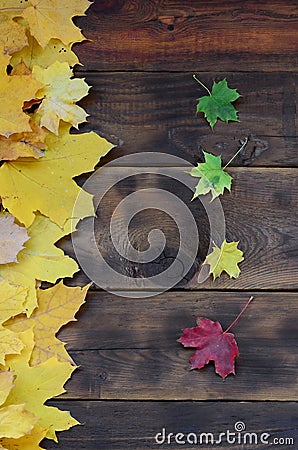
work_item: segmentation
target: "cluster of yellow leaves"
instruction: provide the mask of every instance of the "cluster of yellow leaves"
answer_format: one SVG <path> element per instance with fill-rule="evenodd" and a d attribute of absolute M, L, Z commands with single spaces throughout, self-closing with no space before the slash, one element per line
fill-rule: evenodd
<path fill-rule="evenodd" d="M 44 437 L 56 440 L 56 431 L 65 430 L 78 423 L 68 412 L 44 405 L 45 401 L 64 392 L 63 386 L 70 377 L 75 367 L 62 342 L 56 338 L 56 334 L 65 323 L 75 320 L 75 314 L 83 303 L 89 286 L 82 289 L 66 287 L 62 282 L 46 290 L 37 289 L 37 306 L 29 319 L 25 313 L 26 290 L 11 284 L 4 280 L 0 284 L 1 295 L 0 308 L 0 335 L 1 339 L 0 350 L 0 443 L 3 448 L 13 448 L 15 439 L 24 438 L 28 439 L 28 449 L 33 450 L 40 447 L 32 444 L 36 439 L 36 434 L 43 430 L 40 441 Z"/>
<path fill-rule="evenodd" d="M 75 369 L 75 364 L 56 335 L 63 325 L 75 319 L 75 314 L 83 303 L 89 286 L 69 288 L 61 282 L 48 289 L 40 289 L 42 280 L 55 284 L 58 279 L 72 276 L 79 269 L 76 263 L 54 244 L 60 239 L 74 231 L 79 220 L 94 215 L 92 196 L 80 188 L 73 179 L 80 174 L 92 171 L 100 158 L 110 150 L 112 145 L 94 133 L 71 134 L 71 126 L 78 127 L 89 115 L 76 103 L 88 94 L 89 87 L 83 79 L 74 78 L 72 67 L 80 63 L 71 46 L 84 39 L 80 29 L 73 24 L 72 17 L 84 15 L 91 2 L 87 0 L 0 0 L 0 294 L 0 449 L 40 449 L 40 443 L 45 437 L 57 441 L 56 432 L 68 429 L 78 423 L 67 411 L 45 405 L 46 401 L 64 392 L 64 385 Z M 80 202 L 76 207 L 75 218 L 73 212 L 78 197 Z"/>

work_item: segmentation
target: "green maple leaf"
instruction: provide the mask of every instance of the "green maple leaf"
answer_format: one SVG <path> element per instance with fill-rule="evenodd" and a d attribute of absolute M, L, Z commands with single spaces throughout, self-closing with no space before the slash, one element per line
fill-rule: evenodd
<path fill-rule="evenodd" d="M 204 264 L 210 264 L 210 271 L 213 275 L 213 279 L 216 279 L 224 271 L 232 278 L 238 278 L 240 271 L 238 264 L 245 259 L 243 257 L 243 252 L 237 248 L 239 242 L 233 242 L 227 243 L 225 239 L 220 248 L 216 246 L 213 247 L 213 251 L 206 258 Z"/>
<path fill-rule="evenodd" d="M 214 82 L 211 93 L 195 76 L 193 77 L 208 91 L 209 95 L 202 97 L 198 99 L 199 101 L 197 105 L 197 113 L 203 112 L 212 129 L 216 122 L 218 118 L 225 122 L 232 121 L 239 121 L 237 114 L 237 110 L 235 108 L 231 103 L 238 99 L 240 96 L 236 89 L 231 89 L 228 87 L 226 79 L 224 79 L 218 83 Z"/>
<path fill-rule="evenodd" d="M 209 153 L 203 151 L 205 159 L 205 163 L 198 163 L 197 167 L 193 168 L 190 172 L 191 176 L 200 178 L 200 180 L 196 187 L 193 199 L 200 195 L 204 195 L 211 191 L 212 201 L 221 194 L 223 194 L 225 188 L 229 190 L 229 192 L 231 188 L 232 178 L 228 173 L 223 170 L 222 165 L 222 161 L 220 156 L 215 156 Z"/>

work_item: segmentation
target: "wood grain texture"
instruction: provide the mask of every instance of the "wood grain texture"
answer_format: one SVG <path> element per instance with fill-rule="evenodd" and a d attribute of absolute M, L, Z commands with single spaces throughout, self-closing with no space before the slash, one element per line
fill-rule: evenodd
<path fill-rule="evenodd" d="M 122 281 L 117 277 L 117 273 L 133 278 L 128 288 L 136 288 L 134 280 L 139 279 L 139 289 L 145 289 L 142 280 L 165 271 L 175 260 L 180 244 L 180 232 L 187 231 L 182 223 L 186 212 L 178 202 L 179 198 L 196 222 L 200 240 L 197 255 L 191 264 L 188 272 L 181 275 L 182 269 L 175 272 L 176 286 L 203 289 L 281 289 L 285 290 L 297 289 L 298 271 L 297 232 L 297 204 L 298 198 L 297 169 L 284 169 L 230 168 L 229 172 L 233 178 L 232 192 L 221 197 L 226 223 L 226 236 L 228 241 L 240 241 L 239 246 L 244 253 L 245 259 L 240 265 L 242 272 L 238 279 L 230 279 L 225 273 L 213 283 L 210 276 L 204 283 L 198 284 L 196 276 L 208 252 L 210 235 L 209 221 L 203 206 L 198 199 L 191 203 L 192 191 L 175 178 L 181 176 L 195 186 L 198 180 L 185 173 L 185 167 L 171 168 L 150 168 L 154 173 L 144 174 L 140 172 L 150 169 L 122 167 L 105 168 L 95 179 L 90 192 L 97 193 L 109 190 L 99 204 L 95 224 L 95 232 L 97 247 L 92 245 L 87 234 L 81 233 L 82 241 L 82 259 L 90 268 L 90 260 L 97 261 L 98 251 L 116 272 L 109 286 L 110 289 L 126 289 Z M 125 257 L 129 241 L 139 251 L 138 258 L 142 256 L 142 252 L 149 247 L 148 236 L 151 230 L 159 228 L 165 235 L 166 243 L 164 250 L 158 246 L 160 255 L 146 263 L 132 261 Z M 139 191 L 146 188 L 155 189 L 154 193 L 141 198 L 138 208 L 139 212 L 132 221 L 127 206 L 119 207 L 115 216 L 115 209 L 123 199 L 127 200 L 132 193 Z M 189 233 L 186 238 L 181 239 L 183 252 L 181 262 L 182 266 L 189 260 L 193 246 L 197 244 L 194 234 Z M 169 211 L 170 206 L 161 202 L 161 191 L 175 195 L 170 207 L 175 211 L 179 226 L 177 227 Z M 110 224 L 112 215 L 116 220 L 116 226 L 112 237 L 122 250 L 124 257 L 120 255 L 111 239 Z M 89 279 L 80 271 L 69 284 L 85 284 Z M 67 239 L 60 244 L 68 254 L 73 255 L 71 241 Z M 96 268 L 95 276 L 101 273 L 100 279 L 104 281 L 106 275 L 101 265 Z M 129 240 L 124 238 L 127 234 L 124 224 L 129 225 Z M 130 176 L 133 171 L 140 171 L 139 175 Z M 165 286 L 171 281 L 165 276 Z M 212 223 L 221 223 L 216 217 Z M 149 202 L 155 206 L 147 209 Z M 116 183 L 118 177 L 124 180 Z M 161 175 L 163 170 L 168 176 Z M 115 182 L 115 186 L 108 190 Z"/>
<path fill-rule="evenodd" d="M 93 86 L 90 95 L 81 104 L 90 113 L 89 122 L 81 129 L 86 130 L 94 130 L 118 146 L 103 161 L 114 159 L 118 156 L 148 151 L 156 151 L 176 155 L 194 164 L 199 160 L 202 148 L 215 154 L 221 154 L 226 162 L 233 156 L 239 146 L 239 140 L 249 136 L 249 142 L 246 148 L 233 164 L 237 166 L 298 166 L 297 145 L 296 93 L 294 75 L 285 73 L 274 74 L 270 73 L 218 73 L 206 74 L 200 69 L 199 77 L 210 89 L 214 81 L 218 81 L 226 77 L 230 86 L 237 89 L 243 95 L 234 103 L 239 113 L 240 123 L 234 122 L 227 124 L 219 121 L 212 131 L 202 114 L 196 115 L 196 99 L 207 94 L 193 79 L 192 73 L 114 73 L 88 74 L 87 81 Z"/>
<path fill-rule="evenodd" d="M 247 1 L 190 1 L 178 2 L 174 0 L 96 0 L 88 14 L 88 19 L 81 19 L 76 22 L 84 29 L 86 37 L 93 40 L 92 44 L 80 46 L 76 49 L 82 61 L 92 70 L 161 70 L 176 71 L 181 69 L 194 71 L 229 70 L 255 71 L 259 70 L 280 71 L 293 71 L 297 69 L 297 19 L 298 13 L 297 2 L 277 0 Z"/>
<path fill-rule="evenodd" d="M 190 371 L 188 360 L 195 349 L 185 349 L 176 341 L 181 335 L 182 328 L 195 326 L 194 316 L 205 317 L 215 321 L 220 321 L 225 330 L 232 322 L 246 302 L 250 293 L 220 292 L 177 292 L 166 293 L 153 298 L 138 299 L 117 297 L 107 293 L 91 292 L 88 296 L 87 303 L 79 315 L 79 320 L 76 326 L 66 327 L 60 334 L 61 339 L 69 343 L 70 353 L 80 367 L 71 381 L 67 384 L 68 392 L 62 397 L 71 399 L 174 400 L 298 400 L 297 377 L 297 354 L 296 350 L 297 334 L 296 320 L 297 314 L 297 298 L 295 294 L 254 293 L 255 299 L 233 330 L 239 346 L 240 355 L 236 362 L 236 376 L 229 376 L 224 383 L 215 373 L 212 364 L 201 370 Z"/>
<path fill-rule="evenodd" d="M 71 430 L 59 434 L 59 445 L 47 440 L 43 444 L 48 450 L 52 449 L 71 450 L 79 448 L 85 450 L 111 449 L 116 450 L 131 449 L 136 450 L 151 449 L 161 447 L 193 449 L 195 445 L 179 445 L 172 441 L 171 445 L 156 445 L 155 436 L 165 427 L 168 433 L 199 433 L 210 432 L 216 434 L 217 439 L 220 432 L 234 431 L 234 426 L 237 421 L 243 421 L 246 426 L 246 431 L 260 435 L 266 432 L 271 436 L 267 440 L 271 442 L 276 438 L 292 437 L 296 442 L 298 438 L 297 421 L 297 405 L 293 402 L 273 403 L 256 403 L 192 402 L 104 402 L 99 401 L 87 402 L 56 401 L 55 405 L 71 411 L 75 417 L 84 422 L 84 427 L 75 427 Z M 269 447 L 259 442 L 258 445 L 253 444 L 245 447 L 251 449 L 265 450 Z M 232 448 L 231 444 L 223 441 L 221 445 L 225 448 Z M 211 447 L 204 445 L 198 445 L 199 448 L 205 449 Z M 284 446 L 284 448 L 294 448 L 294 446 Z"/>
<path fill-rule="evenodd" d="M 118 203 L 140 188 L 158 188 L 175 194 L 191 209 L 201 234 L 197 256 L 191 269 L 177 286 L 183 289 L 148 298 L 132 298 L 134 291 L 112 294 L 98 290 L 90 291 L 76 323 L 65 327 L 59 335 L 80 367 L 67 384 L 68 393 L 49 403 L 70 411 L 85 425 L 61 434 L 59 446 L 49 441 L 44 446 L 48 449 L 155 449 L 154 436 L 164 427 L 170 432 L 220 432 L 234 428 L 235 421 L 244 421 L 248 432 L 270 433 L 270 439 L 292 437 L 298 441 L 297 400 L 297 296 L 295 292 L 298 286 L 297 217 L 297 117 L 296 113 L 298 52 L 297 34 L 298 6 L 296 0 L 231 0 L 227 1 L 205 0 L 95 0 L 86 17 L 75 20 L 93 42 L 74 47 L 85 66 L 76 69 L 93 86 L 90 96 L 80 103 L 91 115 L 83 131 L 94 130 L 117 146 L 100 164 L 113 160 L 115 165 L 108 176 L 107 186 L 119 175 L 129 175 L 132 167 L 141 166 L 138 153 L 157 151 L 182 158 L 181 170 L 202 160 L 202 149 L 222 157 L 225 164 L 238 149 L 240 138 L 249 137 L 248 145 L 229 170 L 234 179 L 232 193 L 221 197 L 226 219 L 228 240 L 239 240 L 245 255 L 240 278 L 234 281 L 224 275 L 214 283 L 197 284 L 197 273 L 208 249 L 209 230 L 208 219 L 199 201 L 190 202 L 190 191 L 169 177 L 159 175 L 160 164 L 153 159 L 148 165 L 157 167 L 155 173 L 134 175 L 120 182 L 106 194 L 99 207 L 95 230 L 99 249 L 115 271 L 140 280 L 167 268 L 177 254 L 179 235 L 175 221 L 163 212 L 151 208 L 135 217 L 130 223 L 129 238 L 135 249 L 147 250 L 149 232 L 157 227 L 166 234 L 166 249 L 152 264 L 132 263 L 119 256 L 111 241 L 110 220 Z M 189 371 L 188 360 L 195 350 L 183 348 L 177 341 L 183 328 L 195 325 L 194 315 L 220 321 L 225 329 L 233 320 L 252 293 L 256 298 L 234 329 L 240 352 L 236 365 L 237 377 L 229 376 L 224 383 L 215 373 L 212 364 L 200 371 Z M 194 72 L 207 86 L 226 77 L 230 86 L 238 89 L 242 96 L 235 104 L 241 123 L 217 124 L 212 132 L 202 115 L 195 116 L 196 99 L 206 94 L 192 78 Z M 89 279 L 81 272 L 67 284 L 85 284 Z M 118 210 L 118 235 L 122 232 L 121 220 L 127 218 L 127 209 Z M 134 160 L 120 162 L 116 168 L 118 156 L 135 154 Z M 72 256 L 73 250 L 69 239 L 59 243 Z M 111 288 L 123 289 L 116 276 Z M 249 445 L 250 449 L 267 449 L 268 445 Z M 86 259 L 91 258 L 92 249 L 86 245 Z M 77 180 L 82 185 L 87 178 L 83 176 Z M 168 168 L 168 175 L 174 174 L 176 169 Z M 100 191 L 103 182 L 93 186 Z M 182 448 L 172 443 L 171 448 Z M 222 447 L 232 448 L 225 442 Z"/>

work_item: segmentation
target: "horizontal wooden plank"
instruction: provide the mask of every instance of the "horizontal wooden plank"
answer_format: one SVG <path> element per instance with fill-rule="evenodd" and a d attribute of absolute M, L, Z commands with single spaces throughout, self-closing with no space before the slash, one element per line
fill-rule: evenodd
<path fill-rule="evenodd" d="M 78 402 L 65 401 L 54 403 L 62 409 L 71 410 L 72 414 L 85 425 L 75 427 L 68 432 L 59 433 L 59 445 L 47 440 L 43 445 L 48 449 L 72 450 L 80 445 L 80 449 L 88 450 L 109 449 L 121 450 L 126 449 L 140 450 L 158 447 L 155 436 L 165 428 L 166 433 L 184 433 L 186 440 L 189 433 L 196 433 L 199 439 L 202 433 L 214 433 L 214 439 L 219 440 L 219 433 L 235 432 L 235 424 L 242 421 L 247 428 L 240 436 L 240 443 L 244 443 L 244 432 L 257 434 L 257 442 L 253 435 L 251 446 L 248 439 L 245 443 L 245 448 L 266 450 L 269 444 L 261 443 L 261 434 L 266 433 L 271 436 L 263 436 L 263 440 L 267 438 L 271 445 L 275 442 L 286 443 L 281 439 L 292 438 L 296 442 L 298 438 L 297 421 L 297 405 L 293 403 L 243 403 L 206 402 L 202 403 L 186 402 L 104 402 L 99 401 L 87 402 Z M 240 444 L 231 444 L 234 435 L 230 435 L 229 443 L 225 434 L 220 445 L 226 448 L 240 448 Z M 172 435 L 171 444 L 165 443 L 169 448 L 194 448 L 195 444 L 177 444 Z M 207 438 L 202 435 L 202 443 L 199 448 L 211 448 L 205 444 Z M 164 434 L 158 436 L 161 448 Z M 289 445 L 283 448 L 294 448 L 288 440 Z M 236 427 L 240 430 L 241 423 Z M 190 443 L 193 437 L 189 435 Z M 282 448 L 275 445 L 274 448 Z"/>
<path fill-rule="evenodd" d="M 206 85 L 211 87 L 214 80 L 218 81 L 226 77 L 230 86 L 237 89 L 242 95 L 235 104 L 239 112 L 240 123 L 232 122 L 228 124 L 219 121 L 212 132 L 202 113 L 196 116 L 196 99 L 206 94 L 203 88 L 194 80 L 191 73 L 177 73 L 173 74 L 163 73 L 109 73 L 100 74 L 88 74 L 87 81 L 93 86 L 90 95 L 80 103 L 90 114 L 89 121 L 82 130 L 94 130 L 118 146 L 103 161 L 111 160 L 123 155 L 149 151 L 157 151 L 176 155 L 196 165 L 202 149 L 217 154 L 221 154 L 226 162 L 231 158 L 239 147 L 239 141 L 245 137 L 250 138 L 246 148 L 234 162 L 235 165 L 274 166 L 298 166 L 297 145 L 297 123 L 295 114 L 296 92 L 293 74 L 247 73 L 206 74 L 201 72 L 199 76 Z"/>
<path fill-rule="evenodd" d="M 194 316 L 205 317 L 215 321 L 220 321 L 224 330 L 229 326 L 247 301 L 249 293 L 217 292 L 171 292 L 152 298 L 138 299 L 117 297 L 110 294 L 98 292 L 90 292 L 85 306 L 78 316 L 79 320 L 76 325 L 65 328 L 60 334 L 60 339 L 67 342 L 70 353 L 80 367 L 68 384 L 68 392 L 63 397 L 75 399 L 186 400 L 298 400 L 297 377 L 297 298 L 296 294 L 264 293 L 254 293 L 255 299 L 233 330 L 237 339 L 240 355 L 236 363 L 236 376 L 229 376 L 224 383 L 215 373 L 212 364 L 201 370 L 190 371 L 188 360 L 195 350 L 183 348 L 177 341 L 183 328 L 195 326 Z"/>
<path fill-rule="evenodd" d="M 298 10 L 296 1 L 268 0 L 228 1 L 223 2 L 211 0 L 203 2 L 199 0 L 179 2 L 172 0 L 145 0 L 101 0 L 95 2 L 89 11 L 87 18 L 76 21 L 84 30 L 86 36 L 94 42 L 77 47 L 80 58 L 90 70 L 166 70 L 170 71 L 185 70 L 239 70 L 248 71 L 263 70 L 276 71 L 297 69 L 297 20 Z"/>
<path fill-rule="evenodd" d="M 254 292 L 221 292 L 213 291 L 193 292 L 173 291 L 150 298 L 139 299 L 119 296 L 104 292 L 89 291 L 87 301 L 78 314 L 79 322 L 64 327 L 60 333 L 59 338 L 68 343 L 67 349 L 73 351 L 77 350 L 100 349 L 108 350 L 115 349 L 166 349 L 178 339 L 181 329 L 190 326 L 194 316 L 205 316 L 213 320 L 220 320 L 225 328 L 233 321 L 252 293 L 254 300 L 243 317 L 243 325 L 247 326 L 251 333 L 244 332 L 240 323 L 236 333 L 251 340 L 257 332 L 274 335 L 278 340 L 278 334 L 277 330 L 283 327 L 288 339 L 283 339 L 279 342 L 281 347 L 293 344 L 293 339 L 289 339 L 294 332 L 294 318 L 298 305 L 296 299 L 297 293 L 264 292 L 260 291 Z M 278 314 L 273 312 L 278 309 Z"/>
<path fill-rule="evenodd" d="M 230 279 L 225 273 L 213 282 L 211 277 L 198 285 L 197 275 L 206 256 L 210 250 L 210 226 L 205 206 L 210 217 L 215 242 L 220 245 L 225 236 L 218 231 L 225 224 L 215 206 L 207 200 L 204 207 L 199 198 L 191 203 L 192 191 L 182 183 L 196 184 L 198 180 L 187 175 L 185 167 L 136 168 L 128 167 L 110 167 L 99 170 L 88 189 L 97 196 L 106 193 L 99 203 L 95 225 L 95 241 L 84 229 L 86 221 L 82 226 L 83 230 L 78 235 L 76 245 L 80 249 L 79 260 L 87 274 L 100 287 L 111 289 L 147 289 L 149 278 L 162 273 L 162 280 L 152 281 L 149 288 L 188 287 L 203 289 L 279 289 L 288 290 L 298 288 L 297 217 L 298 186 L 297 181 L 297 169 L 275 169 L 229 168 L 229 172 L 233 177 L 232 191 L 221 197 L 225 218 L 227 241 L 240 241 L 239 247 L 244 253 L 245 260 L 241 264 L 241 276 L 237 279 Z M 164 233 L 165 245 L 152 235 L 151 248 L 156 250 L 153 256 L 147 255 L 146 263 L 142 262 L 143 252 L 149 248 L 148 237 L 150 232 L 158 228 Z M 82 271 L 71 280 L 69 284 L 84 284 L 89 280 Z M 70 239 L 66 239 L 60 244 L 68 254 L 74 255 Z M 129 254 L 129 241 L 136 250 L 135 260 Z M 133 206 L 139 212 L 135 217 L 129 212 Z M 112 235 L 110 229 L 112 216 L 115 226 Z M 114 269 L 113 273 L 104 264 L 104 260 Z M 195 234 L 197 229 L 199 234 L 199 242 Z M 165 271 L 172 267 L 173 273 Z M 192 219 L 196 225 L 192 230 Z M 135 191 L 139 197 L 136 201 Z M 152 189 L 146 192 L 141 189 Z"/>

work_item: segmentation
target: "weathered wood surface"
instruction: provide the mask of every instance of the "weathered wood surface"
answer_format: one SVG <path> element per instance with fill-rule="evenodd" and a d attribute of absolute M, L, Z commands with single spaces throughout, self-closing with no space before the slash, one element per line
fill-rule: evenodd
<path fill-rule="evenodd" d="M 239 112 L 240 123 L 230 121 L 229 125 L 219 121 L 212 131 L 201 113 L 196 117 L 196 99 L 207 94 L 192 77 L 192 73 L 107 73 L 87 74 L 87 81 L 93 86 L 89 96 L 81 103 L 91 115 L 83 129 L 96 131 L 118 146 L 103 161 L 114 159 L 118 156 L 147 151 L 158 151 L 176 155 L 195 165 L 201 157 L 201 149 L 217 154 L 221 154 L 225 163 L 231 158 L 239 147 L 239 140 L 249 136 L 249 143 L 241 155 L 234 161 L 234 165 L 279 166 L 298 166 L 297 139 L 297 120 L 295 115 L 296 101 L 295 74 L 285 73 L 218 73 L 206 74 L 200 69 L 199 77 L 210 88 L 214 82 L 227 77 L 229 86 L 237 89 L 242 95 L 235 104 Z"/>
<path fill-rule="evenodd" d="M 166 293 L 156 297 L 139 299 L 124 298 L 101 292 L 90 292 L 87 306 L 78 315 L 79 320 L 76 326 L 66 327 L 60 335 L 61 340 L 68 342 L 68 348 L 73 358 L 80 367 L 68 385 L 68 392 L 62 396 L 73 399 L 172 400 L 298 400 L 297 375 L 298 358 L 296 349 L 297 335 L 296 323 L 297 311 L 297 294 L 287 294 L 254 292 L 255 299 L 233 330 L 236 334 L 240 353 L 236 363 L 237 377 L 229 376 L 224 383 L 215 373 L 212 364 L 200 371 L 190 371 L 188 360 L 195 349 L 184 349 L 182 345 L 176 342 L 181 335 L 181 328 L 196 326 L 194 316 L 205 317 L 215 321 L 220 320 L 224 330 L 230 325 L 248 299 L 250 293 L 220 292 L 176 292 Z"/>
<path fill-rule="evenodd" d="M 175 71 L 179 70 L 232 71 L 255 71 L 259 70 L 278 71 L 293 71 L 297 69 L 297 23 L 298 11 L 297 2 L 293 0 L 287 1 L 280 0 L 216 1 L 136 0 L 97 0 L 89 11 L 87 19 L 81 19 L 77 22 L 83 27 L 87 37 L 93 40 L 92 44 L 85 44 L 76 49 L 89 70 L 144 70 L 155 71 L 162 70 Z"/>
<path fill-rule="evenodd" d="M 69 401 L 56 401 L 55 405 L 67 410 L 71 409 L 75 416 L 86 424 L 82 427 L 78 426 L 69 431 L 59 434 L 60 445 L 57 445 L 50 441 L 46 443 L 46 449 L 72 450 L 76 449 L 85 450 L 108 450 L 112 449 L 117 450 L 129 449 L 138 450 L 170 447 L 174 449 L 182 448 L 189 449 L 197 448 L 204 449 L 211 447 L 204 445 L 186 445 L 177 444 L 172 439 L 171 444 L 157 445 L 154 437 L 165 428 L 168 433 L 199 433 L 214 433 L 217 440 L 220 432 L 234 432 L 235 423 L 241 421 L 246 425 L 246 432 L 256 433 L 258 437 L 258 444 L 246 445 L 243 448 L 267 450 L 269 444 L 263 445 L 260 440 L 261 433 L 269 433 L 268 442 L 273 443 L 274 439 L 283 438 L 293 438 L 296 443 L 298 438 L 297 421 L 297 404 L 293 402 L 286 403 L 274 402 L 197 402 L 123 402 L 83 401 L 74 403 Z M 232 445 L 223 440 L 220 447 L 241 449 L 240 445 Z M 293 444 L 285 446 L 271 445 L 275 448 L 294 448 Z"/>
<path fill-rule="evenodd" d="M 136 154 L 133 166 L 143 165 L 137 159 L 138 153 L 152 151 L 162 152 L 185 159 L 183 169 L 202 160 L 202 150 L 222 155 L 224 164 L 230 159 L 245 136 L 249 137 L 248 145 L 229 170 L 234 179 L 232 193 L 221 198 L 225 212 L 228 240 L 239 240 L 245 255 L 240 279 L 231 281 L 225 275 L 216 281 L 197 285 L 194 275 L 206 255 L 206 218 L 198 201 L 190 203 L 190 191 L 169 179 L 154 174 L 131 177 L 119 184 L 107 194 L 98 211 L 96 230 L 99 245 L 109 262 L 119 271 L 137 277 L 147 276 L 167 265 L 177 252 L 179 237 L 173 220 L 155 210 L 142 213 L 130 223 L 130 241 L 141 250 L 147 248 L 149 231 L 155 227 L 164 230 L 167 240 L 166 257 L 150 265 L 134 265 L 120 259 L 111 246 L 109 219 L 118 202 L 137 189 L 152 186 L 172 191 L 189 206 L 204 234 L 194 266 L 178 286 L 185 288 L 146 299 L 123 298 L 98 290 L 91 291 L 76 323 L 63 329 L 60 334 L 80 367 L 67 385 L 68 392 L 54 402 L 63 409 L 67 409 L 85 425 L 60 434 L 60 446 L 50 442 L 43 445 L 49 449 L 137 449 L 156 448 L 153 437 L 165 426 L 171 432 L 219 432 L 232 429 L 236 421 L 245 421 L 247 431 L 267 432 L 273 437 L 292 437 L 298 441 L 297 400 L 297 215 L 297 127 L 296 104 L 298 4 L 293 0 L 202 1 L 154 0 L 96 0 L 85 18 L 75 19 L 92 41 L 75 48 L 85 66 L 77 69 L 93 87 L 90 96 L 81 102 L 91 116 L 81 130 L 94 130 L 118 146 L 100 163 L 102 165 L 123 155 Z M 211 366 L 199 371 L 189 371 L 188 360 L 194 349 L 185 349 L 176 342 L 182 328 L 195 325 L 193 315 L 205 316 L 228 326 L 252 293 L 256 298 L 234 329 L 240 350 L 236 365 L 237 377 L 229 376 L 224 383 Z M 195 115 L 196 98 L 206 94 L 192 78 L 194 72 L 208 86 L 226 76 L 230 87 L 237 88 L 242 95 L 236 103 L 240 123 L 217 123 L 212 132 L 202 116 Z M 81 272 L 69 284 L 84 284 L 89 280 Z M 114 167 L 114 171 L 129 173 L 130 167 Z M 70 240 L 61 244 L 72 255 Z M 248 448 L 266 449 L 268 445 L 258 444 Z M 122 289 L 116 279 L 114 288 Z M 278 445 L 274 448 L 295 448 Z M 170 448 L 181 448 L 173 443 Z M 131 166 L 122 162 L 117 165 Z"/>
<path fill-rule="evenodd" d="M 298 277 L 297 230 L 298 222 L 298 173 L 297 169 L 234 168 L 228 169 L 234 180 L 232 191 L 221 197 L 226 223 L 226 235 L 228 241 L 240 241 L 239 247 L 244 251 L 245 259 L 241 264 L 242 275 L 237 279 L 231 279 L 225 274 L 213 282 L 210 276 L 204 283 L 198 284 L 195 274 L 199 271 L 208 251 L 209 243 L 209 221 L 200 200 L 191 201 L 192 191 L 175 179 L 180 173 L 184 174 L 186 167 L 150 169 L 156 172 L 147 175 L 141 174 L 129 178 L 133 170 L 143 170 L 126 167 L 115 167 L 104 170 L 103 175 L 96 178 L 91 191 L 97 193 L 112 185 L 117 177 L 123 177 L 123 180 L 110 189 L 99 204 L 95 224 L 95 233 L 99 251 L 115 269 L 117 273 L 122 273 L 130 277 L 147 277 L 163 271 L 172 263 L 177 254 L 180 242 L 178 227 L 170 216 L 157 210 L 148 209 L 138 214 L 129 226 L 129 239 L 133 246 L 142 251 L 148 247 L 148 235 L 151 230 L 157 228 L 162 230 L 166 238 L 165 248 L 161 255 L 151 263 L 132 262 L 122 257 L 115 248 L 110 236 L 110 221 L 115 209 L 120 202 L 138 189 L 153 188 L 171 192 L 184 203 L 194 217 L 199 231 L 200 241 L 197 257 L 187 275 L 178 280 L 178 286 L 204 289 L 281 289 L 286 290 L 297 289 Z M 98 250 L 87 241 L 84 254 L 88 261 L 93 254 L 96 259 Z M 72 284 L 89 282 L 82 270 L 68 283 Z M 118 212 L 118 224 L 129 222 L 126 209 L 122 208 Z M 160 199 L 160 191 L 150 195 L 150 199 L 156 207 L 163 209 Z M 69 238 L 60 244 L 68 254 L 73 254 L 71 242 Z M 111 289 L 124 289 L 116 275 L 112 280 Z M 116 230 L 120 238 L 126 231 L 120 224 Z M 195 185 L 197 180 L 185 173 L 185 178 Z M 147 207 L 142 202 L 140 209 Z M 162 171 L 169 176 L 159 175 Z M 177 212 L 180 207 L 177 201 Z M 181 217 L 185 213 L 181 209 Z"/>

